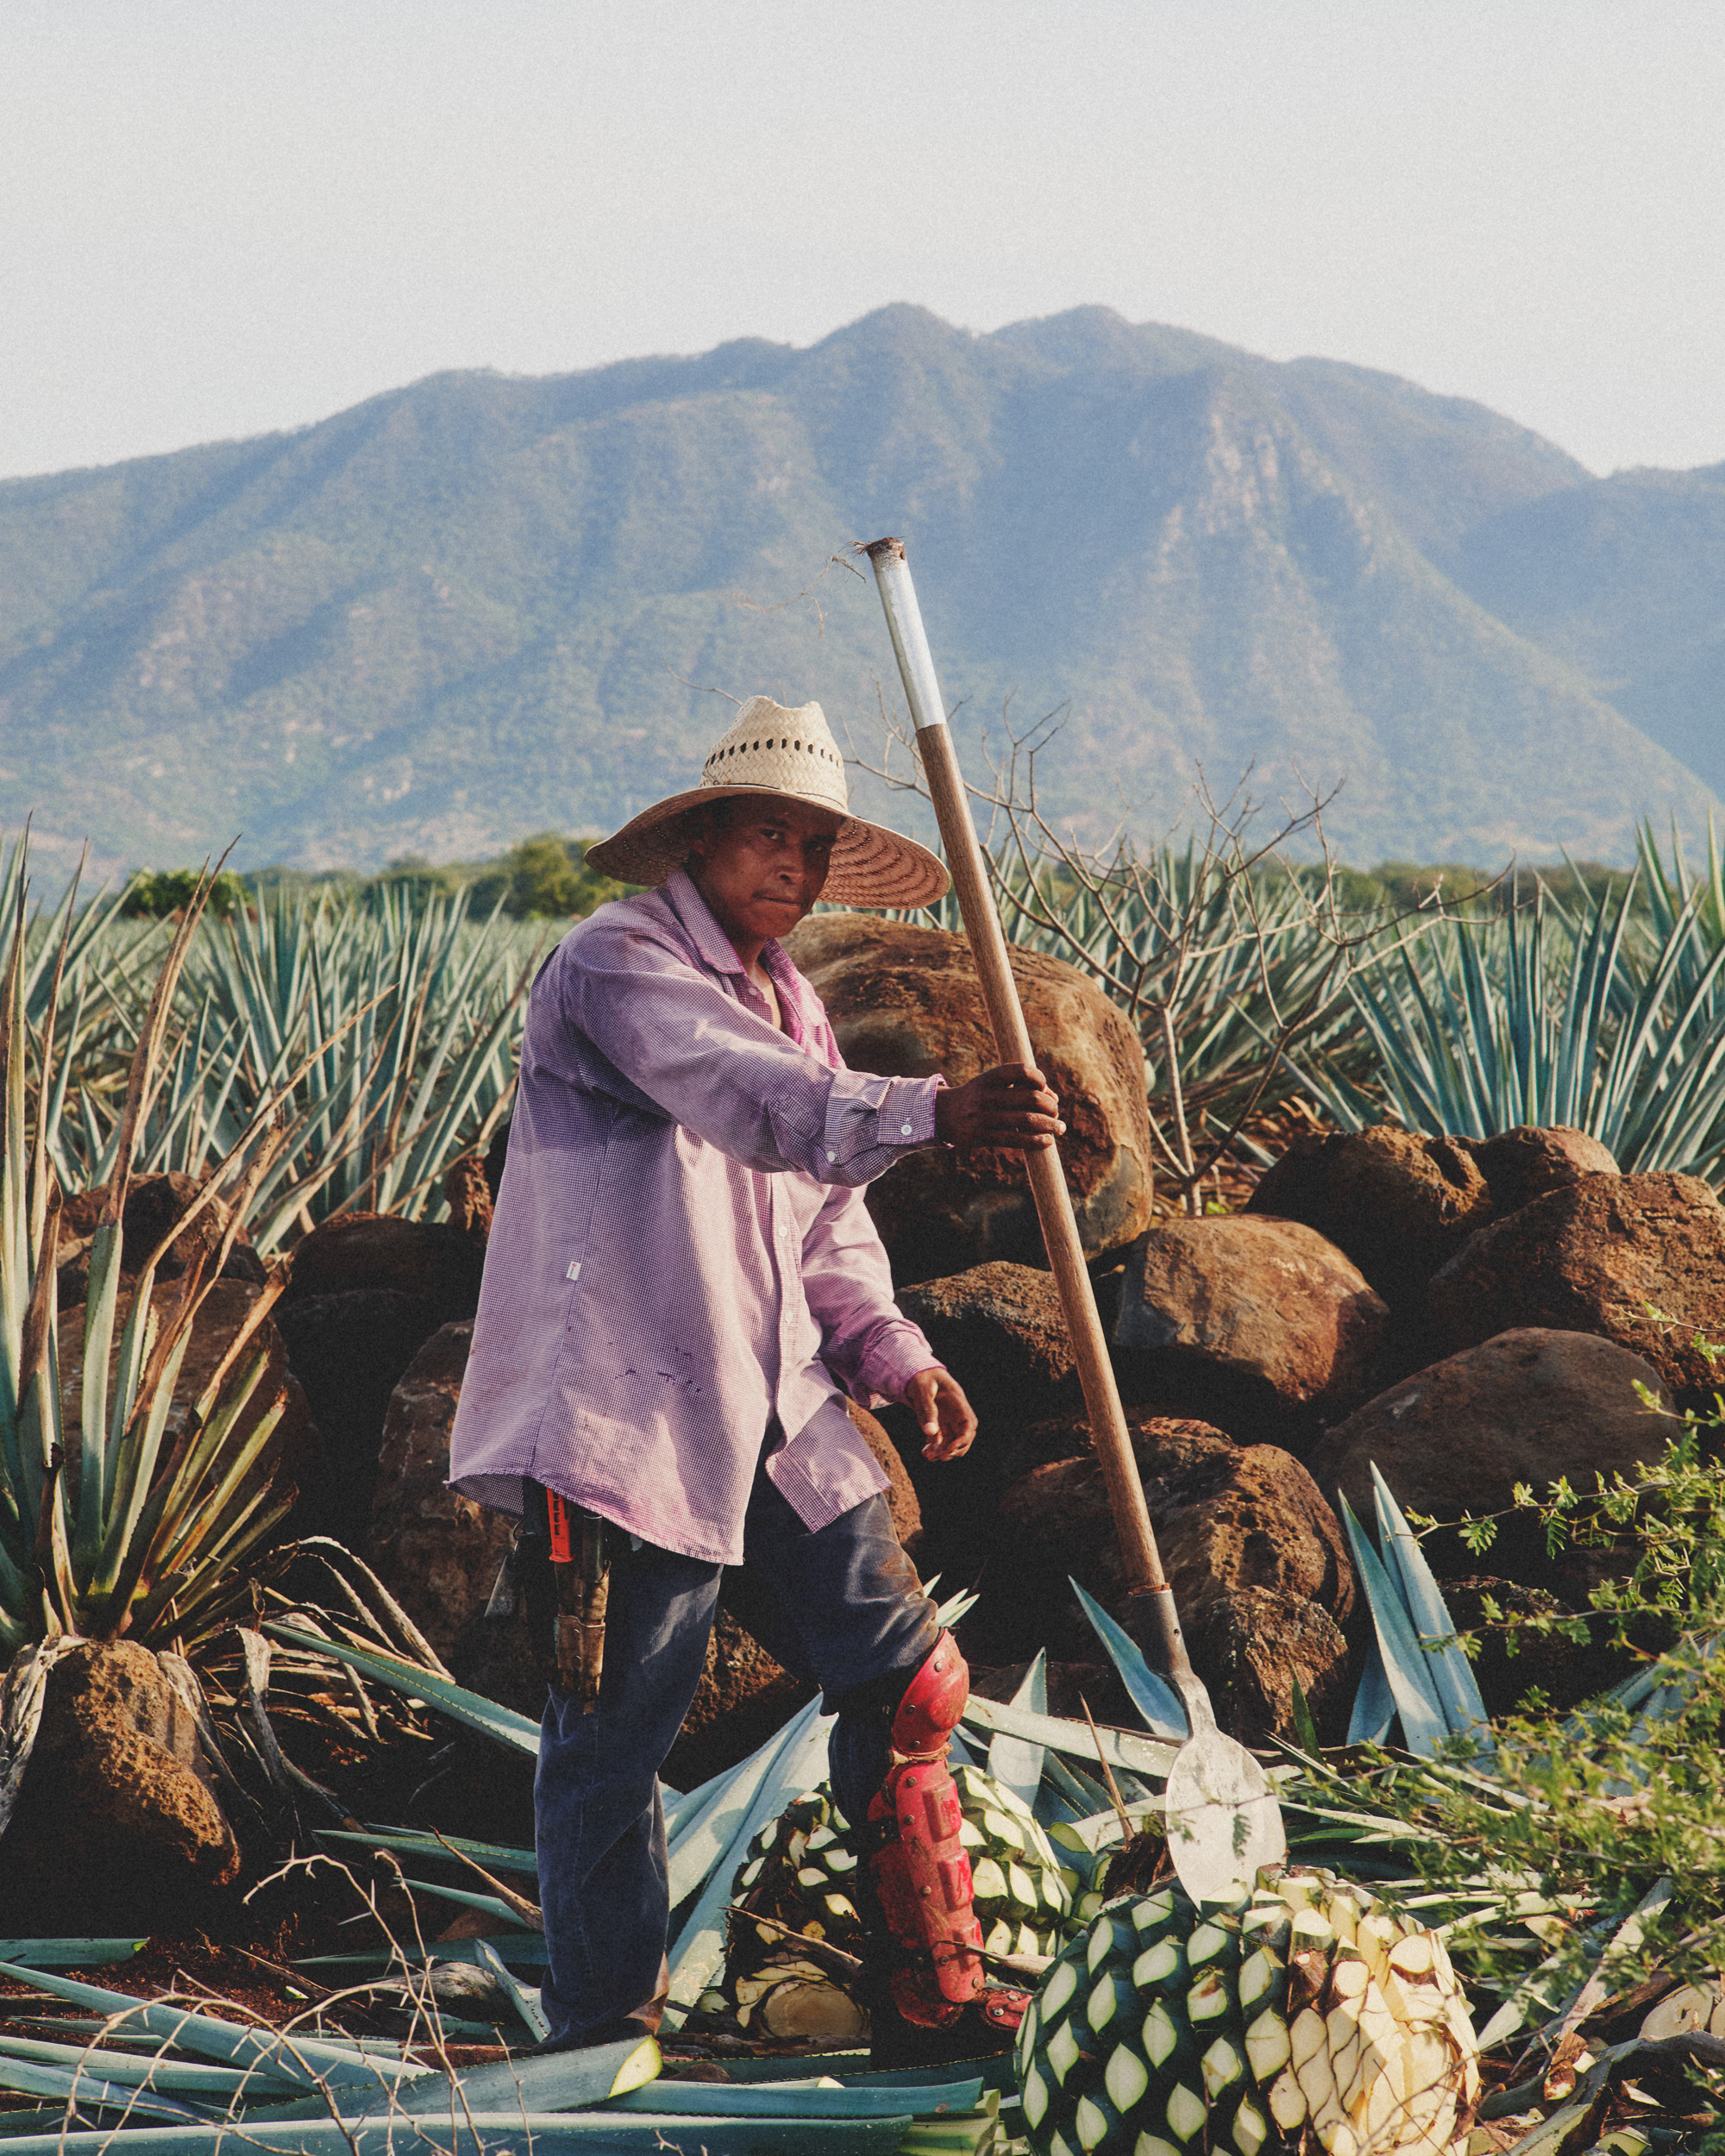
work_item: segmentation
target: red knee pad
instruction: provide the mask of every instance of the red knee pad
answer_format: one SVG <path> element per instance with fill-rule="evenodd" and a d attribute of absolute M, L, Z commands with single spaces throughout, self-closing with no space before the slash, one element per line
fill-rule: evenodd
<path fill-rule="evenodd" d="M 894 1720 L 890 1739 L 894 1753 L 908 1759 L 922 1755 L 944 1757 L 949 1735 L 959 1720 L 969 1696 L 969 1667 L 950 1633 L 942 1633 L 932 1651 L 914 1674 L 901 1699 Z"/>
<path fill-rule="evenodd" d="M 944 1634 L 907 1686 L 891 1731 L 894 1757 L 884 1786 L 870 1805 L 869 1818 L 886 1836 L 870 1864 L 887 1927 L 897 1946 L 928 1958 L 925 1965 L 896 1971 L 891 1981 L 894 2001 L 906 2020 L 942 2027 L 982 1991 L 982 1932 L 973 1909 L 971 1866 L 960 1839 L 963 1815 L 945 1756 L 947 1739 L 968 1696 L 968 1667 L 950 1636 Z"/>

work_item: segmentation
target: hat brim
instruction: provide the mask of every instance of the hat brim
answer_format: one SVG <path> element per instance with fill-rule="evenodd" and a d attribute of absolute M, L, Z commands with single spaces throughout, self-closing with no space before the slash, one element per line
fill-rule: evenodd
<path fill-rule="evenodd" d="M 933 903 L 950 887 L 948 870 L 934 854 L 913 840 L 848 813 L 842 818 L 821 900 L 871 908 L 919 907 Z M 779 789 L 745 786 L 705 786 L 670 797 L 643 812 L 611 837 L 587 848 L 585 862 L 618 881 L 651 887 L 662 884 L 688 856 L 691 836 L 681 820 L 692 810 L 722 799 L 750 797 L 781 799 L 838 814 L 828 803 Z"/>

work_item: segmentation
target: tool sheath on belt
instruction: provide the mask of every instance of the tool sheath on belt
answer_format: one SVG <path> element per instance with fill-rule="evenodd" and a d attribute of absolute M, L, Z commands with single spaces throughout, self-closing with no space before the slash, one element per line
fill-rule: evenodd
<path fill-rule="evenodd" d="M 610 1560 L 606 1547 L 606 1522 L 599 1515 L 530 1480 L 524 1483 L 528 1531 L 548 1534 L 554 1595 L 552 1653 L 559 1688 L 579 1697 L 583 1714 L 598 1708 L 602 1677 Z"/>

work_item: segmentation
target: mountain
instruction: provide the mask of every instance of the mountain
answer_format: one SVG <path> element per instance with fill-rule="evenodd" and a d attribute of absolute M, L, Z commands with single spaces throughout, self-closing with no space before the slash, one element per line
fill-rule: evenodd
<path fill-rule="evenodd" d="M 1270 362 L 1199 335 L 1087 309 L 977 337 L 903 305 L 881 310 L 806 350 L 746 339 L 692 359 L 643 360 L 549 379 L 441 374 L 297 432 L 0 486 L 0 824 L 32 812 L 49 847 L 90 837 L 114 861 L 186 862 L 243 832 L 238 859 L 367 866 L 409 849 L 440 857 L 493 852 L 528 829 L 601 830 L 688 779 L 730 708 L 706 691 L 818 698 L 869 759 L 879 757 L 878 686 L 896 686 L 873 584 L 833 562 L 850 540 L 905 536 L 961 743 L 974 774 L 1005 725 L 1064 715 L 1038 773 L 1049 811 L 1099 837 L 1123 817 L 1150 836 L 1180 815 L 1198 772 L 1225 793 L 1250 763 L 1254 791 L 1274 799 L 1345 781 L 1327 825 L 1350 858 L 1623 856 L 1641 812 L 1695 823 L 1711 799 L 1677 751 L 1706 761 L 1673 714 L 1717 648 L 1725 605 L 1697 569 L 1682 653 L 1669 650 L 1608 587 L 1614 546 L 1652 589 L 1681 538 L 1642 501 L 1661 482 L 1703 523 L 1719 508 L 1717 474 L 1640 475 L 1601 483 L 1551 445 L 1484 408 L 1334 361 Z"/>
<path fill-rule="evenodd" d="M 1515 630 L 1571 662 L 1633 724 L 1690 768 L 1715 792 L 1725 794 L 1725 463 L 1691 472 L 1629 471 L 1505 509 L 1481 521 L 1455 551 L 1452 573 L 1464 589 Z"/>

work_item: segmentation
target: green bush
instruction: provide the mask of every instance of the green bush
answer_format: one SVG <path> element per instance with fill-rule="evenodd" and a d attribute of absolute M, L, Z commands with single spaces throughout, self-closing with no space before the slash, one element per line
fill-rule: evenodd
<path fill-rule="evenodd" d="M 160 918 L 183 914 L 198 887 L 202 872 L 190 868 L 135 872 L 127 888 L 119 909 L 123 917 Z M 209 912 L 223 919 L 248 905 L 248 888 L 240 875 L 232 871 L 223 871 L 215 878 L 209 901 Z"/>
<path fill-rule="evenodd" d="M 524 839 L 499 862 L 490 865 L 474 880 L 473 901 L 477 911 L 486 912 L 501 898 L 505 912 L 513 918 L 566 918 L 584 917 L 606 900 L 623 895 L 630 887 L 586 868 L 585 858 L 588 842 L 544 831 Z"/>

